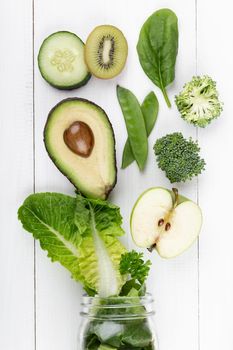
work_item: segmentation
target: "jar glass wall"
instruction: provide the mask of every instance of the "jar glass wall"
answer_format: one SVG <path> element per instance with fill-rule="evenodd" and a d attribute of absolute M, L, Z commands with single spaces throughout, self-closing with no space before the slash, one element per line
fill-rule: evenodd
<path fill-rule="evenodd" d="M 158 346 L 154 321 L 153 298 L 148 294 L 143 297 L 114 297 L 108 298 L 92 297 L 84 297 L 82 305 L 83 309 L 81 313 L 81 325 L 79 331 L 79 339 L 78 350 L 158 350 Z"/>

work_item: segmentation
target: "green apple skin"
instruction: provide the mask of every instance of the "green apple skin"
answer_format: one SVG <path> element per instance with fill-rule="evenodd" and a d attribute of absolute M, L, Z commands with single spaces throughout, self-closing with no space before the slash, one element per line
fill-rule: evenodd
<path fill-rule="evenodd" d="M 203 219 L 201 209 L 196 203 L 181 195 L 177 196 L 175 209 L 171 207 L 171 203 L 174 205 L 175 200 L 175 196 L 174 192 L 162 187 L 153 187 L 142 193 L 137 200 L 132 210 L 130 221 L 130 226 L 132 238 L 136 245 L 142 248 L 152 248 L 156 249 L 160 256 L 167 259 L 176 257 L 181 254 L 191 246 L 195 241 L 200 233 Z M 172 224 L 172 229 L 167 232 L 163 231 L 159 236 L 151 234 L 148 239 L 143 240 L 143 232 L 140 234 L 142 235 L 141 240 L 135 239 L 133 224 L 134 215 L 139 203 L 145 198 L 145 195 L 152 191 L 157 191 L 155 190 L 165 191 L 163 192 L 167 200 L 168 210 L 174 212 L 175 217 L 174 221 L 175 225 Z M 187 229 L 184 229 L 182 221 L 186 222 Z M 170 204 L 168 200 L 168 193 L 172 199 Z M 187 221 L 190 217 L 191 226 L 190 227 Z M 186 234 L 190 231 L 192 234 L 189 236 Z M 145 212 L 144 218 L 148 219 Z M 182 212 L 185 214 L 182 220 Z M 184 242 L 182 242 L 182 234 L 183 238 Z M 176 221 L 179 221 L 178 226 Z M 177 236 L 177 241 L 175 238 Z"/>

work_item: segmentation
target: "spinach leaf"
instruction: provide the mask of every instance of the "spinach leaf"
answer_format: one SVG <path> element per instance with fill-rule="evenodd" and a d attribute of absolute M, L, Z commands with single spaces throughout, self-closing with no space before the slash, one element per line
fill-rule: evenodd
<path fill-rule="evenodd" d="M 95 334 L 92 334 L 88 335 L 85 339 L 85 350 L 98 350 L 100 345 L 100 342 L 98 338 Z"/>
<path fill-rule="evenodd" d="M 126 349 L 130 350 L 133 349 L 135 350 L 154 349 L 153 344 L 153 336 L 148 323 L 146 319 L 134 319 L 136 320 L 113 321 L 108 320 L 104 321 L 100 321 L 95 320 L 90 322 L 88 327 L 87 334 L 85 337 L 85 349 L 97 349 L 100 344 L 107 347 L 117 349 Z M 125 309 L 125 313 L 130 311 L 130 309 Z"/>
<path fill-rule="evenodd" d="M 171 83 L 172 83 L 175 77 L 175 66 L 178 49 L 178 21 L 174 12 L 169 9 L 161 9 L 148 18 L 141 30 L 137 46 L 137 50 L 142 68 L 146 74 L 154 84 L 160 88 L 163 94 L 168 107 L 172 107 L 165 88 Z"/>
<path fill-rule="evenodd" d="M 136 324 L 132 323 L 134 322 L 129 322 L 125 329 L 122 339 L 122 343 L 127 344 L 136 347 L 146 347 L 150 345 L 153 339 L 153 337 L 148 325 L 147 322 L 143 321 L 144 322 L 140 321 Z"/>
<path fill-rule="evenodd" d="M 156 96 L 154 92 L 150 92 L 145 98 L 141 106 L 141 110 L 143 115 L 147 134 L 147 136 L 149 136 L 154 126 L 157 119 L 158 114 L 159 104 Z M 130 165 L 135 159 L 131 149 L 129 139 L 127 139 L 124 149 L 123 153 L 122 162 L 122 169 L 124 169 Z"/>
<path fill-rule="evenodd" d="M 128 296 L 132 289 L 138 291 L 140 291 L 141 287 L 142 287 L 141 284 L 139 284 L 135 279 L 131 279 L 127 281 L 126 282 L 123 286 L 120 293 L 120 296 Z M 139 296 L 139 293 L 138 294 Z"/>

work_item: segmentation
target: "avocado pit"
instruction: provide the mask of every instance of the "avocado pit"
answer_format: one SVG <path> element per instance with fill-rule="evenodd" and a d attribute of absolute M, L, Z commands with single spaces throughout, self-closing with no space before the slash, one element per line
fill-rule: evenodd
<path fill-rule="evenodd" d="M 67 146 L 71 151 L 80 156 L 86 158 L 90 156 L 92 152 L 94 145 L 94 135 L 90 127 L 85 123 L 81 121 L 77 121 L 73 123 L 65 130 L 63 135 L 64 141 Z"/>

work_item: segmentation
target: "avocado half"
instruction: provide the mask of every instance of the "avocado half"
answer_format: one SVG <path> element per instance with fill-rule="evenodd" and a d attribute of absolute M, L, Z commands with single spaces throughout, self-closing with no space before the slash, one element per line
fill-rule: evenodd
<path fill-rule="evenodd" d="M 106 199 L 116 183 L 117 172 L 116 163 L 115 142 L 114 131 L 106 113 L 102 108 L 92 102 L 85 99 L 77 98 L 68 98 L 57 104 L 50 112 L 44 130 L 44 141 L 46 149 L 50 157 L 59 170 L 70 180 L 77 189 L 87 197 L 94 198 Z M 93 138 L 93 147 L 90 155 L 81 156 L 69 148 L 65 141 L 64 134 L 72 125 L 78 122 L 87 125 L 91 130 Z"/>

